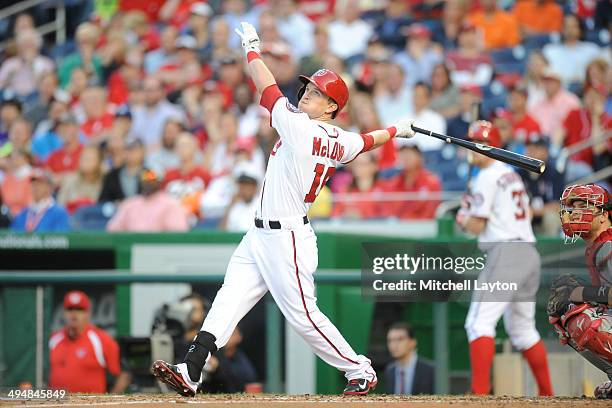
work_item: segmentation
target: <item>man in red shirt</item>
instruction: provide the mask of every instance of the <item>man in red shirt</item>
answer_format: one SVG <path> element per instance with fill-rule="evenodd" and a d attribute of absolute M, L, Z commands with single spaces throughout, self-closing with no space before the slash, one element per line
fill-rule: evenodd
<path fill-rule="evenodd" d="M 402 172 L 388 181 L 386 191 L 390 193 L 411 193 L 415 196 L 413 198 L 390 201 L 389 205 L 385 206 L 388 210 L 387 216 L 393 216 L 403 219 L 430 219 L 434 218 L 436 210 L 440 202 L 441 183 L 438 176 L 427 170 L 423 165 L 422 155 L 418 147 L 413 144 L 404 144 L 399 147 L 398 157 L 398 161 L 402 167 Z"/>
<path fill-rule="evenodd" d="M 92 393 L 104 393 L 108 392 L 107 379 L 107 373 L 117 378 L 109 392 L 120 393 L 126 389 L 130 381 L 130 374 L 121 370 L 119 347 L 115 340 L 104 331 L 90 323 L 90 300 L 84 292 L 78 291 L 69 291 L 64 298 L 64 315 L 65 327 L 52 334 L 49 343 L 50 368 L 49 379 L 49 389 L 62 389 L 69 392 Z"/>
<path fill-rule="evenodd" d="M 77 121 L 73 116 L 69 114 L 61 117 L 57 126 L 57 131 L 63 142 L 63 146 L 51 154 L 47 160 L 45 167 L 57 175 L 67 172 L 73 172 L 77 170 L 82 146 L 79 137 L 79 127 Z"/>

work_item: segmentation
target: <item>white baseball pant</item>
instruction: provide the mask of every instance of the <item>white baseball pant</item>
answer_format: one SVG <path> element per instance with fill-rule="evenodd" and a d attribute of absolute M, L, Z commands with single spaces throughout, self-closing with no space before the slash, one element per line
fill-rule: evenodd
<path fill-rule="evenodd" d="M 301 218 L 292 222 L 293 229 L 272 230 L 253 227 L 248 231 L 235 251 L 228 265 L 223 285 L 217 293 L 210 310 L 206 317 L 201 330 L 209 332 L 216 337 L 216 344 L 219 349 L 225 345 L 237 324 L 243 317 L 269 290 L 276 303 L 288 322 L 304 339 L 322 360 L 344 372 L 348 380 L 360 378 L 376 381 L 376 375 L 369 359 L 362 355 L 357 355 L 333 324 L 317 307 L 313 275 L 318 265 L 318 253 L 315 233 L 309 224 L 304 225 Z"/>

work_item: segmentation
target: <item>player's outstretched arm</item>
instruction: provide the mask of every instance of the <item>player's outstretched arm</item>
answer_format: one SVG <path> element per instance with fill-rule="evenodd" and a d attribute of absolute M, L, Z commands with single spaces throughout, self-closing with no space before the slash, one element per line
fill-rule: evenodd
<path fill-rule="evenodd" d="M 242 31 L 237 29 L 235 30 L 241 39 L 241 43 L 246 55 L 248 63 L 248 68 L 253 81 L 259 93 L 262 94 L 265 89 L 270 86 L 276 84 L 275 78 L 260 57 L 260 40 L 254 27 L 250 23 L 242 22 L 241 27 Z"/>
<path fill-rule="evenodd" d="M 406 120 L 401 120 L 396 124 L 385 129 L 375 130 L 366 134 L 369 135 L 373 138 L 373 144 L 370 150 L 378 147 L 384 144 L 390 139 L 394 137 L 409 138 L 413 137 L 415 133 L 412 128 L 414 121 L 410 119 L 404 119 Z"/>

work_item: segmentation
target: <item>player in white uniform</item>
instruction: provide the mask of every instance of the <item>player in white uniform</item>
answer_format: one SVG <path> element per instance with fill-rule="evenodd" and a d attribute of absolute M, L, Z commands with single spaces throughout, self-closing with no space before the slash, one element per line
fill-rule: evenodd
<path fill-rule="evenodd" d="M 475 394 L 487 394 L 491 392 L 490 373 L 495 351 L 494 338 L 498 321 L 503 315 L 504 325 L 513 346 L 522 352 L 528 362 L 537 381 L 540 395 L 552 395 L 545 347 L 535 326 L 535 296 L 539 285 L 540 269 L 540 258 L 535 246 L 535 237 L 532 230 L 529 200 L 520 176 L 508 165 L 477 153 L 470 154 L 469 160 L 480 169 L 472 184 L 472 191 L 463 199 L 462 207 L 457 216 L 457 223 L 464 229 L 478 236 L 479 247 L 488 254 L 485 267 L 478 277 L 479 286 L 497 281 L 517 283 L 518 291 L 473 292 L 472 300 L 465 323 L 470 349 L 470 359 L 472 371 L 471 391 Z M 470 126 L 468 136 L 471 140 L 500 148 L 501 140 L 499 132 L 490 122 L 477 121 Z"/>
<path fill-rule="evenodd" d="M 300 92 L 299 109 L 291 105 L 279 89 L 273 76 L 259 56 L 259 38 L 253 26 L 242 22 L 242 45 L 247 56 L 249 71 L 261 98 L 260 104 L 271 113 L 271 124 L 281 136 L 271 153 L 253 226 L 244 237 L 229 262 L 223 284 L 216 297 L 199 333 L 191 345 L 183 363 L 174 365 L 157 360 L 153 365 L 153 374 L 184 396 L 194 396 L 200 383 L 202 370 L 211 353 L 224 346 L 237 324 L 250 309 L 269 291 L 290 325 L 303 337 L 317 355 L 327 363 L 345 372 L 348 384 L 343 393 L 349 395 L 366 394 L 377 384 L 377 377 L 368 358 L 355 352 L 331 322 L 317 307 L 313 275 L 318 263 L 316 236 L 306 216 L 308 209 L 337 166 L 348 163 L 361 153 L 382 145 L 392 137 L 413 137 L 412 120 L 402 121 L 395 126 L 361 135 L 345 131 L 329 123 L 348 101 L 348 88 L 342 79 L 332 71 L 321 69 L 310 77 L 299 76 L 304 85 Z"/>

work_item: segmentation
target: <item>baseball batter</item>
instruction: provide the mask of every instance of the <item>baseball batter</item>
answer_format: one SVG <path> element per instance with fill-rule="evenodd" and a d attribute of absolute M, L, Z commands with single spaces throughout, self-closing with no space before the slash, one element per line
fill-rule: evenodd
<path fill-rule="evenodd" d="M 471 194 L 464 197 L 461 210 L 457 213 L 457 223 L 464 229 L 478 236 L 479 246 L 487 255 L 486 265 L 478 278 L 479 284 L 499 281 L 516 283 L 519 291 L 508 293 L 496 293 L 492 296 L 485 292 L 474 292 L 465 324 L 469 343 L 471 367 L 472 371 L 471 390 L 474 394 L 487 394 L 491 392 L 490 373 L 495 351 L 494 338 L 498 321 L 503 316 L 505 328 L 514 347 L 522 352 L 529 364 L 538 384 L 539 395 L 552 395 L 551 385 L 545 347 L 535 327 L 535 295 L 539 285 L 540 267 L 540 258 L 535 246 L 535 238 L 532 232 L 528 198 L 521 178 L 510 166 L 480 154 L 470 152 L 470 163 L 480 169 L 473 181 Z M 500 148 L 501 138 L 498 130 L 488 121 L 476 121 L 469 127 L 468 136 L 472 141 Z"/>
<path fill-rule="evenodd" d="M 300 91 L 298 108 L 292 106 L 279 90 L 274 77 L 260 58 L 260 41 L 254 27 L 247 23 L 241 23 L 242 32 L 238 31 L 247 59 L 251 77 L 261 97 L 260 104 L 270 112 L 272 125 L 281 136 L 271 153 L 253 226 L 243 238 L 229 262 L 223 285 L 217 294 L 200 331 L 191 345 L 183 363 L 172 365 L 162 361 L 155 361 L 152 370 L 157 377 L 182 395 L 194 396 L 202 379 L 202 370 L 209 356 L 225 344 L 237 324 L 250 309 L 269 291 L 288 322 L 305 340 L 322 360 L 344 372 L 348 382 L 343 394 L 350 395 L 366 394 L 377 384 L 377 377 L 368 358 L 355 352 L 332 323 L 317 307 L 313 275 L 318 263 L 316 237 L 306 215 L 309 208 L 338 165 L 348 163 L 361 153 L 380 146 L 393 137 L 412 137 L 411 120 L 405 120 L 394 126 L 364 134 L 350 133 L 330 123 L 348 101 L 348 88 L 342 79 L 334 72 L 324 69 L 317 71 L 311 77 L 299 76 L 303 86 Z"/>
<path fill-rule="evenodd" d="M 585 254 L 586 262 L 591 280 L 590 286 L 571 275 L 562 275 L 553 282 L 547 308 L 550 323 L 554 326 L 563 344 L 569 344 L 578 352 L 603 371 L 612 379 L 612 293 L 610 289 L 612 285 L 612 197 L 603 187 L 592 184 L 567 186 L 562 195 L 560 216 L 563 232 L 572 242 L 581 237 L 587 244 Z M 612 399 L 612 380 L 595 387 L 595 396 L 604 399 Z"/>

